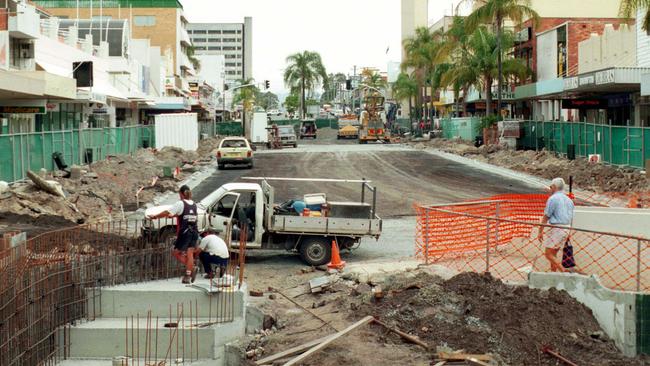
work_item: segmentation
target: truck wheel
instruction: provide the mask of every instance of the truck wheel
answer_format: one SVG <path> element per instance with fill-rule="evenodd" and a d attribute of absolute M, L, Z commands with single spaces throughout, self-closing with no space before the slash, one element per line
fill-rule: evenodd
<path fill-rule="evenodd" d="M 331 242 L 329 239 L 321 237 L 304 238 L 299 250 L 301 257 L 308 265 L 315 266 L 323 265 L 329 262 L 331 258 Z"/>
<path fill-rule="evenodd" d="M 176 230 L 174 227 L 166 227 L 161 229 L 156 237 L 154 237 L 159 243 L 163 243 L 166 247 L 171 247 L 174 245 L 176 238 L 177 235 Z"/>

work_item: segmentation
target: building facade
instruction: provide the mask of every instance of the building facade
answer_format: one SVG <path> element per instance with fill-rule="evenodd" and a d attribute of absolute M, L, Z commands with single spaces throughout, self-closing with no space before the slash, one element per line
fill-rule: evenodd
<path fill-rule="evenodd" d="M 243 23 L 190 23 L 187 27 L 196 55 L 222 55 L 225 59 L 225 80 L 228 85 L 233 85 L 240 80 L 246 80 L 252 78 L 252 18 L 246 16 Z"/>

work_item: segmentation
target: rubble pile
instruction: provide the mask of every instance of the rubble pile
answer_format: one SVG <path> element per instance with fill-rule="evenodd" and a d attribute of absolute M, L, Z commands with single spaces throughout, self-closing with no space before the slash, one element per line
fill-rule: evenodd
<path fill-rule="evenodd" d="M 575 300 L 566 292 L 553 289 L 547 291 L 509 285 L 488 275 L 473 273 L 461 273 L 446 280 L 422 268 L 359 282 L 362 277 L 331 275 L 325 290 L 314 292 L 307 287 L 295 286 L 268 302 L 269 311 L 273 313 L 278 325 L 272 332 L 265 331 L 252 337 L 242 350 L 247 365 L 255 365 L 252 361 L 285 351 L 314 339 L 328 336 L 367 316 L 380 320 L 383 326 L 373 325 L 347 335 L 335 344 L 321 350 L 300 364 L 309 365 L 369 364 L 388 364 L 390 359 L 397 358 L 400 364 L 424 365 L 435 364 L 446 355 L 476 355 L 484 358 L 489 365 L 557 365 L 558 360 L 542 352 L 546 346 L 580 365 L 645 365 L 648 357 L 626 358 L 601 329 L 590 309 Z"/>
<path fill-rule="evenodd" d="M 45 192 L 29 180 L 12 184 L 5 188 L 0 195 L 0 215 L 3 219 L 3 224 L 11 226 L 12 222 L 18 223 L 26 219 L 35 223 L 51 221 L 47 217 L 60 223 L 62 219 L 72 224 L 122 218 L 123 212 L 135 211 L 138 206 L 151 201 L 157 194 L 176 190 L 179 182 L 202 166 L 209 164 L 212 158 L 212 152 L 220 140 L 216 138 L 202 140 L 197 152 L 171 147 L 166 147 L 160 150 L 152 149 L 141 149 L 131 155 L 112 156 L 83 167 L 70 167 L 70 175 L 60 171 L 48 173 L 34 172 L 50 184 L 64 191 L 64 197 Z"/>
<path fill-rule="evenodd" d="M 589 163 L 587 159 L 578 157 L 574 160 L 558 158 L 555 153 L 544 150 L 538 152 L 534 151 L 514 151 L 500 145 L 482 146 L 478 148 L 462 141 L 441 139 L 433 139 L 425 145 L 421 143 L 416 148 L 424 149 L 428 146 L 450 153 L 460 155 L 484 162 L 518 171 L 548 179 L 573 176 L 576 187 L 586 190 L 590 190 L 599 193 L 617 193 L 646 192 L 650 190 L 650 185 L 646 176 L 636 169 L 600 164 Z"/>

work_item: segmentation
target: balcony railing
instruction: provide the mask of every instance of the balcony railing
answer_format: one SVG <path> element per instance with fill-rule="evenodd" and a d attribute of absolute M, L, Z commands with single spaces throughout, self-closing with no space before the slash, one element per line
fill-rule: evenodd
<path fill-rule="evenodd" d="M 176 0 L 104 0 L 102 4 L 104 8 L 129 8 L 129 6 L 135 8 L 182 8 L 180 1 Z M 44 8 L 75 8 L 78 6 L 82 8 L 89 8 L 93 2 L 93 6 L 98 7 L 98 1 L 84 0 L 34 0 L 33 3 Z"/>

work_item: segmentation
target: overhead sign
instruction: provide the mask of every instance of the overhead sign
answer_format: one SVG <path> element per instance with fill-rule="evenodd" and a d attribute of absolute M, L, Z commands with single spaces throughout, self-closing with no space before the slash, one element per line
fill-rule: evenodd
<path fill-rule="evenodd" d="M 564 79 L 564 89 L 569 90 L 598 85 L 603 85 L 616 83 L 616 78 L 615 69 L 609 69 L 605 70 L 596 72 L 588 73 L 578 76 L 567 78 Z"/>
<path fill-rule="evenodd" d="M 531 28 L 527 27 L 515 33 L 515 42 L 520 43 L 528 42 L 531 38 Z"/>
<path fill-rule="evenodd" d="M 59 112 L 60 108 L 60 104 L 58 103 L 46 103 L 46 108 L 47 112 Z"/>
<path fill-rule="evenodd" d="M 562 108 L 565 109 L 606 109 L 608 106 L 608 99 L 563 99 L 562 102 Z"/>
<path fill-rule="evenodd" d="M 46 114 L 46 106 L 0 106 L 0 113 L 15 114 Z"/>

